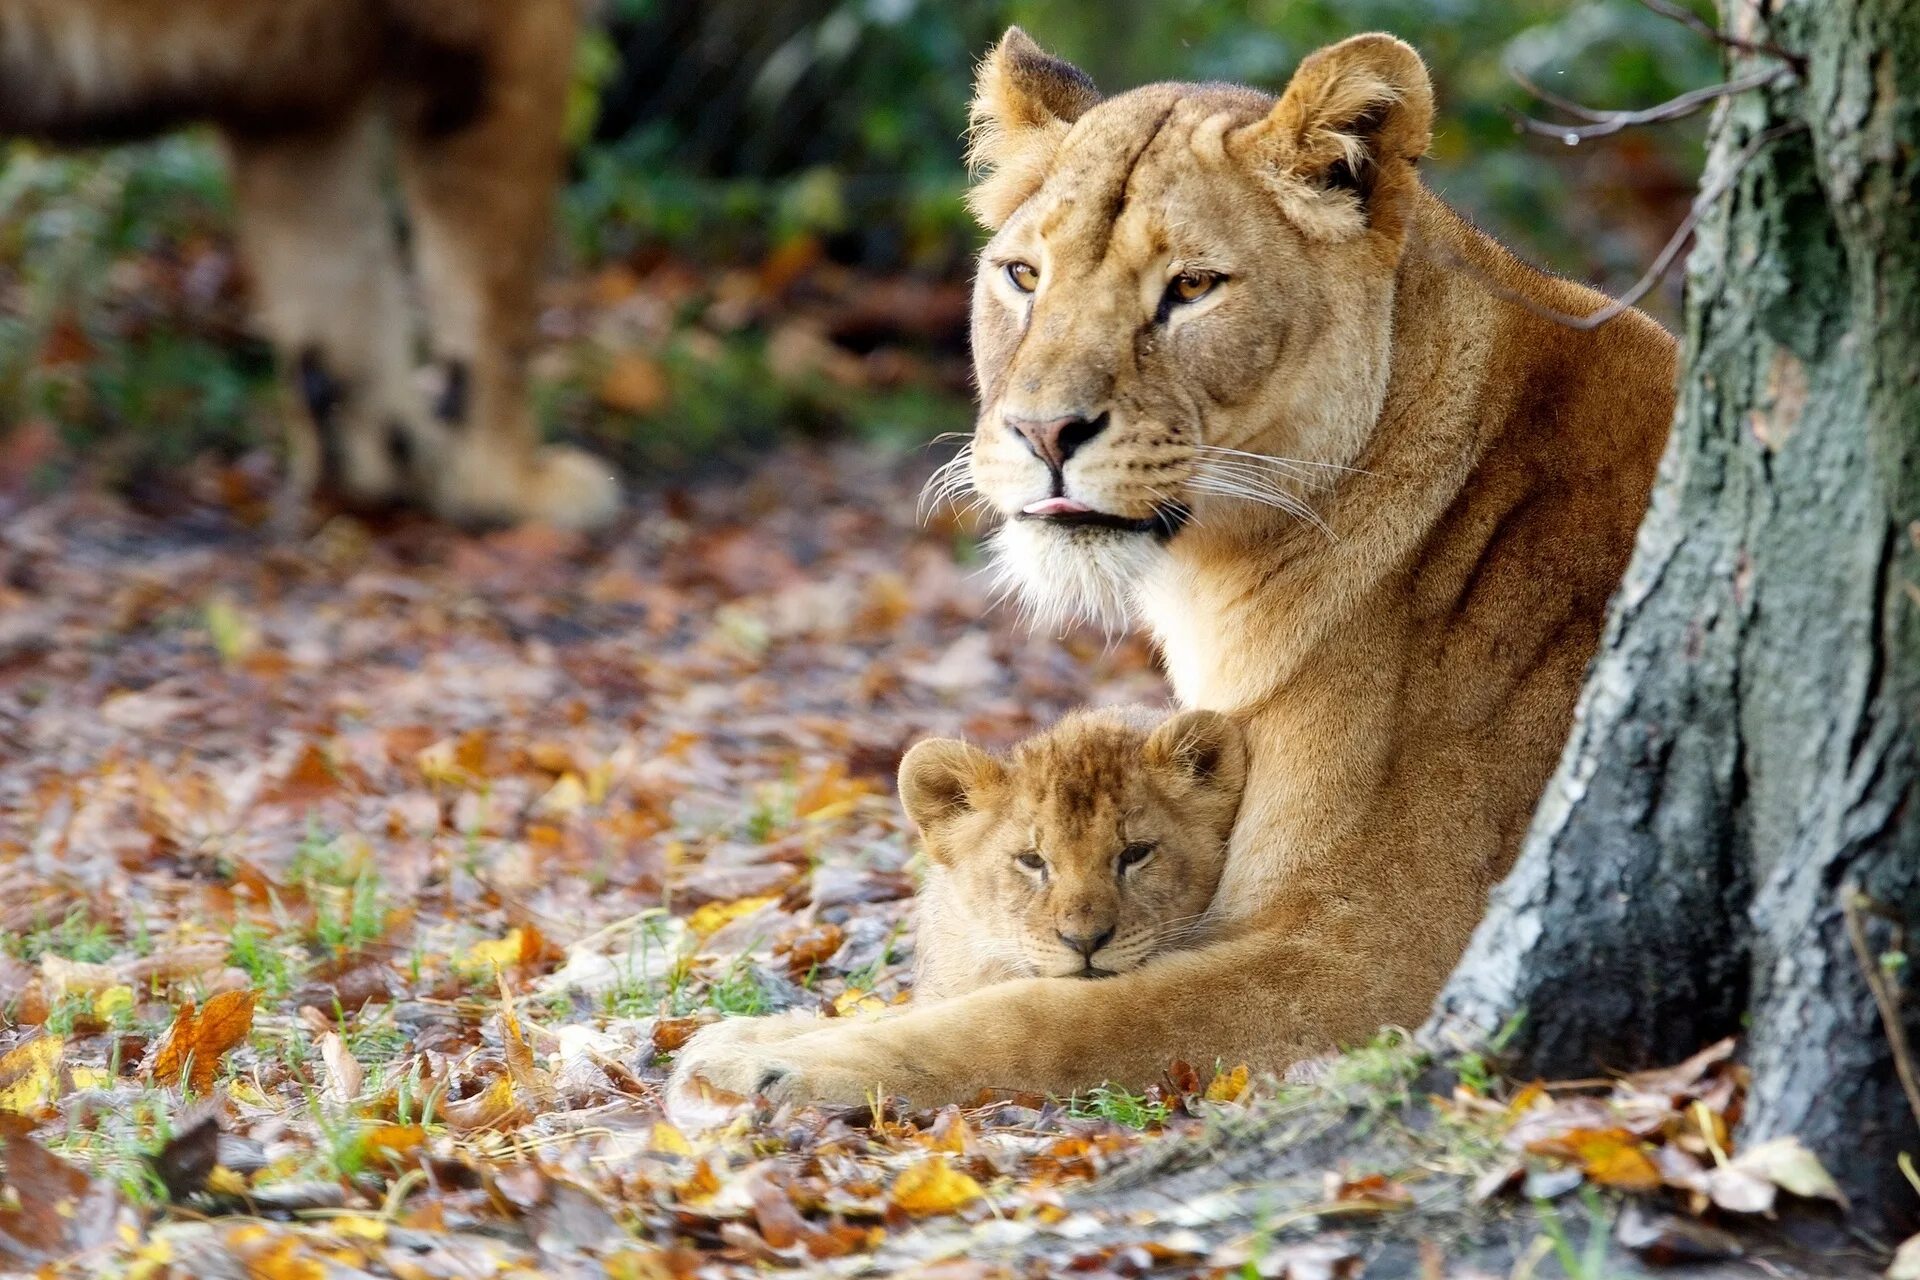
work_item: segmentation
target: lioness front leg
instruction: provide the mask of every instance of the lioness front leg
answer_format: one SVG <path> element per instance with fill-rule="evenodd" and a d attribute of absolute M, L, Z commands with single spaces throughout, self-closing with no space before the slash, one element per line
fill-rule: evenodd
<path fill-rule="evenodd" d="M 1055 978 L 1016 980 L 873 1021 L 836 1021 L 791 1038 L 757 1042 L 734 1033 L 701 1032 L 683 1049 L 671 1088 L 681 1090 L 695 1077 L 720 1090 L 782 1101 L 857 1104 L 880 1092 L 923 1106 L 969 1101 L 983 1089 L 1030 1090 L 1064 1096 L 1109 1081 L 1135 1088 L 1153 1082 L 1175 1058 L 1208 1068 L 1217 1062 L 1277 1071 L 1304 1057 L 1368 1038 L 1379 1026 L 1362 1011 L 1394 1007 L 1372 990 L 1373 976 L 1285 939 L 1255 935 L 1158 958 L 1137 970 L 1097 981 Z"/>
<path fill-rule="evenodd" d="M 447 62 L 446 73 L 403 88 L 395 107 L 400 163 L 440 384 L 433 411 L 448 440 L 430 495 L 436 511 L 449 519 L 472 522 L 540 520 L 572 528 L 601 525 L 619 509 L 619 487 L 611 466 L 577 449 L 542 446 L 529 398 L 528 371 L 539 279 L 547 256 L 551 208 L 563 164 L 563 119 L 577 23 L 575 0 L 520 0 L 472 8 L 473 30 L 458 7 L 430 6 L 447 30 L 423 29 L 419 40 Z"/>

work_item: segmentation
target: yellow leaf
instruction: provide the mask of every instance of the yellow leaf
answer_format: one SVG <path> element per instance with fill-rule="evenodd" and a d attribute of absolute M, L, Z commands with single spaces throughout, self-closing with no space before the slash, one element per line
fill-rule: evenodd
<path fill-rule="evenodd" d="M 112 1072 L 104 1068 L 81 1066 L 69 1067 L 69 1074 L 74 1088 L 80 1090 L 108 1089 L 112 1087 L 115 1079 Z"/>
<path fill-rule="evenodd" d="M 151 1280 L 162 1273 L 175 1259 L 169 1241 L 163 1237 L 147 1241 L 136 1250 L 125 1274 L 127 1280 Z"/>
<path fill-rule="evenodd" d="M 566 815 L 578 812 L 587 805 L 589 799 L 586 786 L 578 774 L 569 772 L 562 775 L 536 803 L 535 810 L 554 815 Z"/>
<path fill-rule="evenodd" d="M 1509 1102 L 1504 1112 L 1503 1123 L 1510 1125 L 1516 1122 L 1522 1116 L 1539 1105 L 1552 1103 L 1541 1081 L 1536 1080 L 1523 1087 Z"/>
<path fill-rule="evenodd" d="M 327 1219 L 325 1225 L 328 1233 L 373 1241 L 383 1241 L 387 1233 L 387 1223 L 381 1218 L 366 1214 L 354 1214 L 350 1213 Z"/>
<path fill-rule="evenodd" d="M 461 958 L 463 967 L 484 972 L 493 972 L 513 967 L 521 962 L 525 945 L 524 929 L 517 926 L 510 929 L 505 937 L 477 943 L 467 949 Z"/>
<path fill-rule="evenodd" d="M 649 1139 L 648 1149 L 656 1153 L 689 1156 L 693 1154 L 693 1149 L 683 1134 L 671 1124 L 657 1121 L 652 1127 Z"/>
<path fill-rule="evenodd" d="M 223 1165 L 216 1165 L 207 1177 L 206 1188 L 216 1193 L 229 1196 L 243 1196 L 249 1191 L 249 1184 L 244 1176 Z"/>
<path fill-rule="evenodd" d="M 93 1014 L 99 1021 L 111 1023 L 119 1016 L 131 1012 L 135 1004 L 135 997 L 132 987 L 123 984 L 106 988 L 95 995 L 93 1002 Z"/>
<path fill-rule="evenodd" d="M 850 987 L 834 999 L 833 1006 L 835 1013 L 841 1016 L 850 1016 L 884 1011 L 887 1007 L 886 1003 L 871 993 L 855 987 Z"/>
<path fill-rule="evenodd" d="M 1248 1087 L 1249 1067 L 1242 1063 L 1225 1072 L 1217 1073 L 1206 1089 L 1205 1098 L 1208 1102 L 1229 1103 L 1238 1100 Z"/>
<path fill-rule="evenodd" d="M 0 1111 L 23 1113 L 36 1109 L 44 1102 L 52 1101 L 57 1089 L 57 1065 L 64 1046 L 63 1037 L 40 1035 L 0 1057 Z"/>
<path fill-rule="evenodd" d="M 984 1195 L 984 1189 L 972 1177 L 953 1168 L 944 1156 L 936 1156 L 906 1168 L 897 1176 L 889 1191 L 890 1202 L 914 1216 L 950 1213 Z"/>
<path fill-rule="evenodd" d="M 730 902 L 709 903 L 695 910 L 687 920 L 688 927 L 696 934 L 702 937 L 708 936 L 734 920 L 744 917 L 778 901 L 775 896 L 760 896 L 740 899 Z"/>
<path fill-rule="evenodd" d="M 423 1126 L 386 1124 L 372 1127 L 362 1135 L 361 1148 L 369 1157 L 382 1158 L 395 1163 L 402 1162 L 425 1143 L 427 1135 Z"/>

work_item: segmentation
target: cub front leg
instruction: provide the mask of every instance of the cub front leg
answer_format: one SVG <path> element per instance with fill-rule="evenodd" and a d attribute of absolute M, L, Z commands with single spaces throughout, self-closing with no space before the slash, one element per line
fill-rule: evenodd
<path fill-rule="evenodd" d="M 774 1101 L 858 1104 L 878 1094 L 904 1097 L 917 1107 L 969 1101 L 984 1089 L 1035 1091 L 1065 1096 L 1108 1081 L 1136 1088 L 1152 1082 L 1177 1058 L 1203 1067 L 1244 1062 L 1259 1070 L 1281 1070 L 1295 1060 L 1370 1036 L 1378 1027 L 1367 1011 L 1379 1007 L 1367 973 L 1284 938 L 1252 936 L 1158 958 L 1138 970 L 1096 981 L 1059 978 L 1021 979 L 870 1021 L 831 1021 L 803 1034 L 762 1040 L 703 1032 L 687 1044 L 676 1065 L 670 1091 L 687 1089 L 695 1078 L 730 1093 L 763 1095 Z"/>

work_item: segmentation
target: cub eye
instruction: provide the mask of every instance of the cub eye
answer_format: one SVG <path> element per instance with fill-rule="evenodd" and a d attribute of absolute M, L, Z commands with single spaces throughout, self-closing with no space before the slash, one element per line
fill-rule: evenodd
<path fill-rule="evenodd" d="M 1044 872 L 1047 865 L 1043 857 L 1032 851 L 1027 851 L 1016 855 L 1015 860 L 1018 865 L 1031 871 Z"/>
<path fill-rule="evenodd" d="M 1224 277 L 1216 273 L 1200 270 L 1187 270 L 1175 277 L 1169 284 L 1167 294 L 1170 301 L 1181 303 L 1190 303 L 1198 300 L 1210 293 Z"/>
<path fill-rule="evenodd" d="M 1005 270 L 1009 281 L 1022 293 L 1033 293 L 1037 287 L 1040 279 L 1038 270 L 1029 263 L 1022 261 L 1013 261 L 1006 265 Z"/>
<path fill-rule="evenodd" d="M 1117 862 L 1118 867 L 1122 872 L 1141 863 L 1150 858 L 1156 847 L 1153 843 L 1138 842 L 1127 845 L 1120 853 Z"/>

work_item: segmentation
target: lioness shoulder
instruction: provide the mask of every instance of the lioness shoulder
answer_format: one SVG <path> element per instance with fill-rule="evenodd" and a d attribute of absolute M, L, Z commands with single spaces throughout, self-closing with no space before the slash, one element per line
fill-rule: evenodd
<path fill-rule="evenodd" d="M 1041 976 L 1101 977 L 1136 968 L 1152 956 L 1201 941 L 1246 777 L 1246 752 L 1239 727 L 1225 715 L 1203 711 L 1167 716 L 1147 708 L 1113 708 L 1077 712 L 1002 758 L 950 738 L 922 741 L 901 762 L 900 791 L 905 810 L 922 832 L 928 871 L 918 900 L 917 998 L 952 996 L 1010 978 Z"/>

